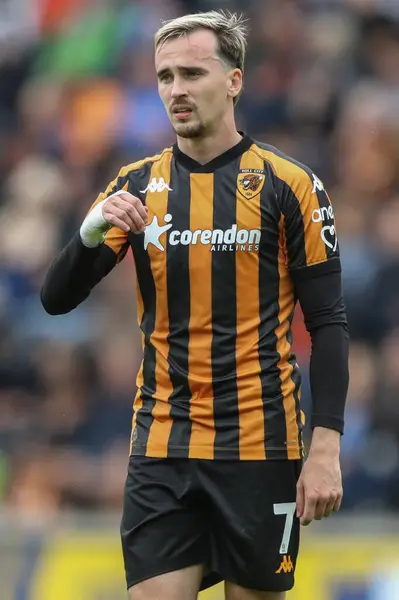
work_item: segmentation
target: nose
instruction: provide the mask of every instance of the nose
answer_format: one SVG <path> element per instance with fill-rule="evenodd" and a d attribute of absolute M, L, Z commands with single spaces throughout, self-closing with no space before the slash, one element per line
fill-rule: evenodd
<path fill-rule="evenodd" d="M 187 95 L 187 91 L 185 85 L 184 86 L 184 81 L 185 80 L 180 77 L 175 77 L 173 83 L 172 90 L 171 94 L 173 98 L 175 98 Z"/>

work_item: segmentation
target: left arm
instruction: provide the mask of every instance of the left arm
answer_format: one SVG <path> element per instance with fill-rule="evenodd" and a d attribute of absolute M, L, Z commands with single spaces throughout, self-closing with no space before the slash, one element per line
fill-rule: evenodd
<path fill-rule="evenodd" d="M 308 280 L 296 282 L 296 292 L 303 312 L 306 325 L 311 337 L 312 347 L 310 363 L 310 380 L 313 404 L 311 419 L 313 434 L 309 455 L 298 483 L 298 514 L 303 525 L 309 524 L 314 518 L 318 520 L 331 514 L 333 510 L 339 510 L 342 498 L 342 486 L 339 460 L 340 438 L 344 428 L 344 411 L 349 378 L 348 366 L 349 338 L 344 304 L 341 291 L 341 277 L 339 272 L 332 272 Z"/>
<path fill-rule="evenodd" d="M 348 364 L 349 339 L 345 307 L 341 290 L 341 276 L 339 272 L 332 272 L 307 280 L 298 281 L 295 286 L 297 296 L 303 312 L 306 327 L 311 337 L 312 347 L 310 363 L 310 380 L 313 404 L 311 419 L 311 426 L 313 430 L 319 427 L 331 429 L 342 434 L 344 429 L 344 410 L 349 379 Z"/>
<path fill-rule="evenodd" d="M 340 440 L 344 425 L 344 412 L 348 383 L 348 337 L 346 314 L 341 287 L 341 267 L 333 207 L 321 181 L 304 165 L 290 161 L 289 165 L 276 172 L 276 188 L 283 218 L 283 229 L 288 267 L 312 342 L 310 366 L 310 379 L 313 402 L 311 421 L 313 433 L 310 450 L 298 482 L 297 491 L 297 513 L 304 525 L 330 514 L 340 506 L 342 495 L 341 475 L 339 458 Z"/>

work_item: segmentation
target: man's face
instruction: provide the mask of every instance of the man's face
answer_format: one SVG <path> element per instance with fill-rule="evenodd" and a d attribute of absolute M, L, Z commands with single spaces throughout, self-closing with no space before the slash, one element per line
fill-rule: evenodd
<path fill-rule="evenodd" d="M 201 29 L 183 37 L 170 40 L 165 43 L 156 51 L 155 64 L 157 73 L 159 94 L 164 104 L 173 127 L 177 135 L 184 138 L 199 138 L 212 131 L 218 124 L 223 117 L 232 99 L 231 89 L 238 85 L 241 86 L 241 73 L 238 69 L 228 70 L 218 56 L 217 51 L 217 39 L 213 32 L 205 29 Z"/>

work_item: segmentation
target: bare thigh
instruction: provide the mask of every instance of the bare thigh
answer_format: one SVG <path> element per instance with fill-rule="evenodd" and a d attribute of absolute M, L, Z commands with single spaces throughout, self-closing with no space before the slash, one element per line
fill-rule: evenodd
<path fill-rule="evenodd" d="M 204 569 L 202 565 L 194 565 L 183 569 L 166 573 L 143 581 L 129 588 L 128 593 L 129 600 L 197 600 L 198 595 L 203 575 Z"/>
<path fill-rule="evenodd" d="M 253 590 L 242 587 L 229 582 L 225 582 L 225 600 L 286 600 L 286 592 L 269 592 Z"/>

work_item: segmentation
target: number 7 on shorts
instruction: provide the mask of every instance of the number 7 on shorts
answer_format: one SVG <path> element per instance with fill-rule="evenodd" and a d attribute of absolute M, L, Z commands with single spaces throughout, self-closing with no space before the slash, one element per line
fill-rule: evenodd
<path fill-rule="evenodd" d="M 281 543 L 279 553 L 283 554 L 287 553 L 292 529 L 293 523 L 294 514 L 296 509 L 296 502 L 291 502 L 287 503 L 277 503 L 273 505 L 274 513 L 276 515 L 286 515 L 286 519 Z"/>

